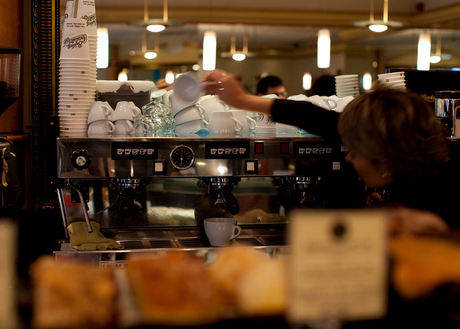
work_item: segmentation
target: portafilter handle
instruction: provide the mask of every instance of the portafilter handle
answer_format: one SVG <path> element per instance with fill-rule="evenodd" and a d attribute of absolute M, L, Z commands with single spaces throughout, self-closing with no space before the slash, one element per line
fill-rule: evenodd
<path fill-rule="evenodd" d="M 220 193 L 226 207 L 229 212 L 233 215 L 235 215 L 239 213 L 240 209 L 239 204 L 236 198 L 232 193 L 231 190 L 227 189 L 223 188 L 225 189 L 221 189 Z"/>

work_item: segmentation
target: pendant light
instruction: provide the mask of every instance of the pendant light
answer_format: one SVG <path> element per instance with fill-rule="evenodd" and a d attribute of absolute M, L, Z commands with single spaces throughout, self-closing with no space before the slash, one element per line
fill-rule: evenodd
<path fill-rule="evenodd" d="M 434 63 L 432 64 L 439 63 L 441 60 L 441 38 L 438 34 L 437 38 L 435 54 L 430 56 L 430 60 L 429 58 L 430 63 Z"/>
<path fill-rule="evenodd" d="M 97 30 L 97 68 L 103 69 L 108 67 L 109 65 L 109 46 L 108 29 L 105 27 L 98 27 Z"/>
<path fill-rule="evenodd" d="M 388 21 L 388 0 L 384 0 L 383 16 L 383 20 L 374 20 L 374 0 L 370 0 L 370 15 L 369 20 L 363 21 L 357 21 L 350 23 L 357 27 L 367 27 L 373 32 L 380 33 L 386 31 L 390 27 L 395 28 L 399 28 L 405 26 L 406 24 L 405 22 L 397 21 Z"/>
<path fill-rule="evenodd" d="M 430 65 L 431 43 L 431 38 L 430 34 L 426 33 L 421 33 L 419 36 L 418 42 L 417 59 L 417 70 L 422 70 L 427 71 L 430 69 Z"/>
<path fill-rule="evenodd" d="M 309 72 L 305 72 L 307 73 L 304 73 L 302 81 L 302 88 L 305 90 L 310 90 L 312 86 L 312 77 L 310 73 Z"/>
<path fill-rule="evenodd" d="M 330 32 L 328 29 L 324 28 L 319 30 L 318 34 L 317 49 L 317 64 L 318 68 L 329 68 L 330 64 L 330 53 L 331 47 Z"/>
<path fill-rule="evenodd" d="M 236 44 L 236 37 L 234 36 L 232 36 L 231 45 L 231 49 L 232 59 L 236 61 L 242 61 L 245 59 L 248 52 L 248 37 L 246 33 L 243 38 L 243 47 L 242 52 L 237 52 L 235 42 Z"/>
<path fill-rule="evenodd" d="M 216 51 L 217 47 L 216 34 L 213 30 L 209 30 L 204 33 L 203 46 L 203 70 L 207 71 L 211 71 L 215 69 L 216 67 Z"/>
<path fill-rule="evenodd" d="M 137 26 L 141 26 L 145 28 L 151 32 L 156 33 L 164 31 L 167 27 L 178 26 L 183 25 L 183 22 L 169 20 L 168 15 L 168 1 L 164 0 L 163 5 L 163 19 L 149 19 L 148 14 L 148 0 L 144 0 L 144 20 L 131 22 L 131 24 Z"/>

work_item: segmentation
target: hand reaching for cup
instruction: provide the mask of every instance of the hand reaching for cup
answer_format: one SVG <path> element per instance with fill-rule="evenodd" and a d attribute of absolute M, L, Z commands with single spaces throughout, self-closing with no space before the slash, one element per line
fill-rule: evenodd
<path fill-rule="evenodd" d="M 242 86 L 236 76 L 219 69 L 216 69 L 205 76 L 204 81 L 211 82 L 211 83 L 204 86 L 204 90 L 206 90 L 213 94 L 217 95 L 222 101 L 233 107 L 246 110 L 260 112 L 270 114 L 274 99 L 262 98 L 248 93 Z"/>

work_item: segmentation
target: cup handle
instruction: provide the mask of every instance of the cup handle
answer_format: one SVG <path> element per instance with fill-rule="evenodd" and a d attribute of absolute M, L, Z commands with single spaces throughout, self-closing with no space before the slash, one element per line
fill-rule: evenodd
<path fill-rule="evenodd" d="M 230 106 L 226 103 L 220 100 L 219 100 L 225 111 L 227 111 L 231 110 L 231 106 Z"/>
<path fill-rule="evenodd" d="M 114 124 L 110 121 L 107 121 L 109 126 L 108 131 L 108 132 L 113 133 L 115 130 L 116 129 Z"/>
<path fill-rule="evenodd" d="M 141 110 L 137 107 L 133 106 L 135 107 L 131 107 L 133 114 L 133 118 L 136 118 L 140 116 L 141 112 Z"/>
<path fill-rule="evenodd" d="M 241 122 L 234 117 L 232 117 L 232 119 L 234 122 L 234 128 L 235 132 L 240 132 L 243 128 L 243 126 Z"/>
<path fill-rule="evenodd" d="M 108 117 L 112 115 L 112 109 L 109 107 L 105 105 L 100 105 L 100 107 L 104 110 L 105 114 L 104 113 L 105 117 Z"/>
<path fill-rule="evenodd" d="M 246 116 L 250 130 L 254 130 L 256 128 L 257 124 L 255 120 L 248 116 Z"/>
<path fill-rule="evenodd" d="M 333 99 L 326 99 L 324 100 L 328 103 L 329 107 L 331 110 L 336 108 L 337 106 L 336 100 L 335 102 Z"/>
<path fill-rule="evenodd" d="M 133 132 L 133 123 L 129 120 L 126 121 L 127 127 L 127 133 L 129 134 Z"/>
<path fill-rule="evenodd" d="M 241 231 L 241 227 L 236 225 L 235 225 L 233 229 L 233 233 L 230 240 L 232 240 L 240 235 Z"/>
<path fill-rule="evenodd" d="M 198 110 L 201 115 L 204 115 L 205 110 L 204 109 L 201 105 L 197 104 L 195 104 L 195 106 Z"/>

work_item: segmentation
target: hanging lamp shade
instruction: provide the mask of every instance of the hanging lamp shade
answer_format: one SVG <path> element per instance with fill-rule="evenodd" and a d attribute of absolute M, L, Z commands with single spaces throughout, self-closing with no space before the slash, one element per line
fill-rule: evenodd
<path fill-rule="evenodd" d="M 426 33 L 421 33 L 419 36 L 418 42 L 417 57 L 417 70 L 422 70 L 426 71 L 430 69 L 430 65 L 431 43 L 431 38 L 430 34 Z"/>
<path fill-rule="evenodd" d="M 101 27 L 97 28 L 97 68 L 104 69 L 102 68 L 107 68 L 109 65 L 109 42 L 108 29 L 104 27 Z"/>
<path fill-rule="evenodd" d="M 317 64 L 318 68 L 329 68 L 330 64 L 330 52 L 331 48 L 330 31 L 324 28 L 319 30 L 318 34 L 317 49 Z"/>
<path fill-rule="evenodd" d="M 203 70 L 207 71 L 211 71 L 215 69 L 216 67 L 216 52 L 217 48 L 216 33 L 213 31 L 209 30 L 204 33 L 203 48 Z"/>

